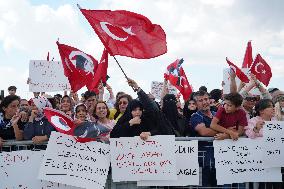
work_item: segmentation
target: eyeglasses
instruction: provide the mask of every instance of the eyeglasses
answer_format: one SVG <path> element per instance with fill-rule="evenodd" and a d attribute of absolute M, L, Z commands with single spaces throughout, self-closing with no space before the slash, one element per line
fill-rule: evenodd
<path fill-rule="evenodd" d="M 123 105 L 121 104 L 126 105 L 129 103 L 126 101 L 121 101 L 120 100 L 119 105 Z"/>

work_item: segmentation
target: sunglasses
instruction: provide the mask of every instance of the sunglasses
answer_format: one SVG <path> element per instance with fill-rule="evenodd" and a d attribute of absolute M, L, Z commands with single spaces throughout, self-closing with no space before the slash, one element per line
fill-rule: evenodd
<path fill-rule="evenodd" d="M 125 101 L 121 101 L 120 100 L 119 105 L 123 105 L 121 104 L 126 105 L 129 103 Z"/>

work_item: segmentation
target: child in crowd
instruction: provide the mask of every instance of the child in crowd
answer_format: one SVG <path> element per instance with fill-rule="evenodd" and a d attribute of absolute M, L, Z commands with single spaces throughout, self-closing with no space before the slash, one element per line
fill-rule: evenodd
<path fill-rule="evenodd" d="M 232 138 L 230 139 L 236 140 L 242 135 L 244 131 L 244 127 L 248 125 L 245 111 L 241 108 L 242 103 L 243 99 L 241 95 L 238 93 L 230 93 L 225 96 L 224 100 L 224 105 L 218 108 L 218 110 L 211 123 L 210 128 L 220 133 L 216 134 L 215 139 L 220 140 L 221 140 L 228 138 Z"/>
<path fill-rule="evenodd" d="M 87 106 L 85 104 L 81 103 L 80 103 L 76 105 L 74 109 L 75 115 L 74 114 L 75 121 L 76 119 L 81 121 L 83 122 L 87 120 L 88 120 L 87 115 L 88 111 L 87 113 Z"/>

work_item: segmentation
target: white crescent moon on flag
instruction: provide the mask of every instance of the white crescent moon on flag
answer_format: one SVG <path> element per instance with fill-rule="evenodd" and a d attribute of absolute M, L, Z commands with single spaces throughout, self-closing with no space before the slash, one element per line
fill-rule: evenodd
<path fill-rule="evenodd" d="M 69 127 L 64 119 L 58 116 L 52 116 L 51 118 L 51 122 L 58 128 L 65 131 L 69 131 L 71 128 Z"/>
<path fill-rule="evenodd" d="M 260 72 L 259 72 L 258 67 L 260 65 L 265 66 L 260 62 L 258 63 L 257 63 L 255 67 L 255 71 L 256 73 L 262 73 Z"/>
<path fill-rule="evenodd" d="M 113 25 L 107 22 L 100 22 L 101 27 L 106 34 L 110 36 L 113 39 L 121 41 L 126 41 L 128 38 L 128 36 L 124 38 L 119 37 L 112 33 L 107 26 L 108 25 Z M 122 27 L 122 30 L 129 34 L 130 35 L 134 35 L 136 34 L 131 31 L 131 27 L 127 28 Z"/>

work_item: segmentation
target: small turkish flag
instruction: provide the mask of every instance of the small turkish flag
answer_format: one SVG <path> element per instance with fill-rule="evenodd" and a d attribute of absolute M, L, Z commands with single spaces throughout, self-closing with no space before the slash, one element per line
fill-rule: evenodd
<path fill-rule="evenodd" d="M 267 63 L 261 56 L 262 55 L 258 54 L 257 55 L 250 70 L 251 70 L 251 73 L 253 73 L 259 81 L 268 86 L 270 80 L 272 76 L 271 68 L 270 67 Z"/>
<path fill-rule="evenodd" d="M 235 65 L 226 58 L 226 60 L 231 69 L 234 71 L 236 75 L 242 82 L 249 83 L 249 79 L 246 74 L 242 72 L 242 70 Z"/>
<path fill-rule="evenodd" d="M 247 46 L 243 62 L 242 67 L 243 68 L 250 68 L 250 65 L 251 67 L 253 61 L 252 54 L 252 50 L 251 41 L 249 41 L 247 45 Z"/>
<path fill-rule="evenodd" d="M 164 78 L 169 81 L 172 85 L 178 89 L 183 96 L 184 101 L 188 100 L 192 92 L 192 89 L 190 84 L 189 83 L 185 73 L 181 65 L 183 63 L 183 59 L 179 60 L 178 58 L 176 61 L 167 66 L 167 73 L 164 74 Z"/>
<path fill-rule="evenodd" d="M 152 24 L 149 19 L 142 15 L 127 11 L 123 10 L 112 11 L 108 10 L 92 10 L 80 9 L 82 13 L 88 21 L 98 36 L 105 47 L 111 55 L 118 55 L 125 56 L 142 59 L 146 59 L 156 57 L 163 54 L 167 52 L 166 35 L 164 31 L 160 25 Z"/>
<path fill-rule="evenodd" d="M 44 108 L 44 113 L 49 122 L 54 126 L 56 130 L 60 132 L 68 135 L 72 135 L 75 124 L 73 123 L 73 119 L 70 117 L 69 117 L 62 112 L 51 108 Z"/>

